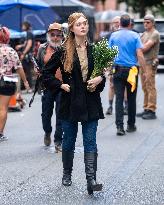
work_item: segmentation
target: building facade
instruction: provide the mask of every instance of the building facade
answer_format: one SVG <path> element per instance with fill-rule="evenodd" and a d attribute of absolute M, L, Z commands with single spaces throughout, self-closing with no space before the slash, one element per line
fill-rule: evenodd
<path fill-rule="evenodd" d="M 95 11 L 97 12 L 109 10 L 116 10 L 117 8 L 117 0 L 107 0 L 103 1 L 99 0 L 80 0 L 83 2 L 91 5 L 95 7 Z M 109 31 L 110 27 L 110 22 L 108 23 L 96 23 L 96 31 L 94 37 L 95 40 L 97 40 L 101 37 L 101 33 L 108 31 Z"/>
<path fill-rule="evenodd" d="M 117 8 L 117 0 L 105 0 L 103 5 L 103 1 L 99 0 L 80 0 L 83 2 L 89 4 L 93 6 L 95 6 L 96 11 L 98 11 L 111 10 L 109 9 L 116 10 Z"/>

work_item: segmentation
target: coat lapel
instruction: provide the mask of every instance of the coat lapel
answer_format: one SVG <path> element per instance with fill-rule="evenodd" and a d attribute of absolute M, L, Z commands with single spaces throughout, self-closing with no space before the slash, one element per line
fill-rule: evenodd
<path fill-rule="evenodd" d="M 78 55 L 76 50 L 75 49 L 74 60 L 73 64 L 74 63 L 73 69 L 74 67 L 74 72 L 79 74 L 77 75 L 79 76 L 81 81 L 83 81 L 81 69 L 80 62 Z"/>
<path fill-rule="evenodd" d="M 89 80 L 91 76 L 92 72 L 94 68 L 94 64 L 92 50 L 92 45 L 90 44 L 88 44 L 87 49 L 88 64 L 88 73 L 87 80 Z"/>

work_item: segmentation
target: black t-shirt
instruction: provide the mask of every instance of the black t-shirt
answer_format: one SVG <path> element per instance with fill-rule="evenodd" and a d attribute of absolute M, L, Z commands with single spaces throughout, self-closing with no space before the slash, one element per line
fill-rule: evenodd
<path fill-rule="evenodd" d="M 32 40 L 32 46 L 28 53 L 32 53 L 33 52 L 34 44 L 34 36 L 32 32 L 31 31 L 27 31 L 27 34 L 25 38 L 26 43 L 25 46 L 26 48 L 27 42 L 28 40 Z"/>

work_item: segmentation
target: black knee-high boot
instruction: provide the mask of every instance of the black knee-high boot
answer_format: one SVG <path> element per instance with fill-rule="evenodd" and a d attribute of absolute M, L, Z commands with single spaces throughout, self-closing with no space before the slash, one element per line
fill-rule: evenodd
<path fill-rule="evenodd" d="M 101 191 L 102 189 L 102 184 L 98 184 L 96 181 L 96 177 L 97 165 L 97 153 L 95 152 L 85 152 L 84 155 L 85 168 L 87 183 L 87 190 L 89 195 L 93 194 L 94 191 Z"/>
<path fill-rule="evenodd" d="M 65 186 L 71 186 L 72 183 L 71 178 L 73 164 L 74 152 L 75 151 L 66 151 L 62 150 L 62 155 L 63 169 L 63 173 L 62 184 Z"/>

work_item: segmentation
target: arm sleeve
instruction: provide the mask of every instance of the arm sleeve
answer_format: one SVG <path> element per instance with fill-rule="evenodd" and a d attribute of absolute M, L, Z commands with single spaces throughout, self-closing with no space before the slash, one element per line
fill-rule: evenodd
<path fill-rule="evenodd" d="M 150 40 L 151 40 L 155 43 L 157 43 L 158 42 L 160 38 L 158 34 L 157 33 L 153 33 L 150 38 Z"/>
<path fill-rule="evenodd" d="M 40 57 L 42 48 L 42 45 L 40 45 L 38 50 L 37 55 L 36 57 L 38 61 L 40 61 Z"/>
<path fill-rule="evenodd" d="M 143 48 L 143 45 L 140 37 L 137 33 L 136 44 L 136 50 L 139 49 Z"/>
<path fill-rule="evenodd" d="M 61 90 L 60 86 L 61 88 L 62 82 L 54 77 L 53 78 L 45 79 L 44 77 L 43 81 L 45 88 L 52 92 L 53 93 L 57 93 Z"/>
<path fill-rule="evenodd" d="M 42 71 L 42 74 L 43 82 L 46 88 L 50 90 L 51 92 L 55 92 L 55 93 L 59 91 L 62 84 L 62 82 L 56 78 L 55 77 L 54 73 L 56 73 L 57 69 L 62 67 L 61 56 L 62 58 L 62 52 L 60 51 L 56 51 L 52 56 L 51 58 L 44 67 Z"/>
<path fill-rule="evenodd" d="M 36 58 L 38 63 L 39 67 L 42 68 L 42 62 L 41 58 L 42 60 L 41 56 L 43 51 L 43 45 L 40 45 L 39 49 L 38 50 Z"/>
<path fill-rule="evenodd" d="M 103 77 L 103 81 L 102 79 L 101 83 L 98 84 L 96 90 L 96 92 L 102 92 L 105 86 L 106 79 L 104 75 Z"/>
<path fill-rule="evenodd" d="M 33 40 L 33 34 L 31 32 L 27 32 L 27 40 Z"/>

